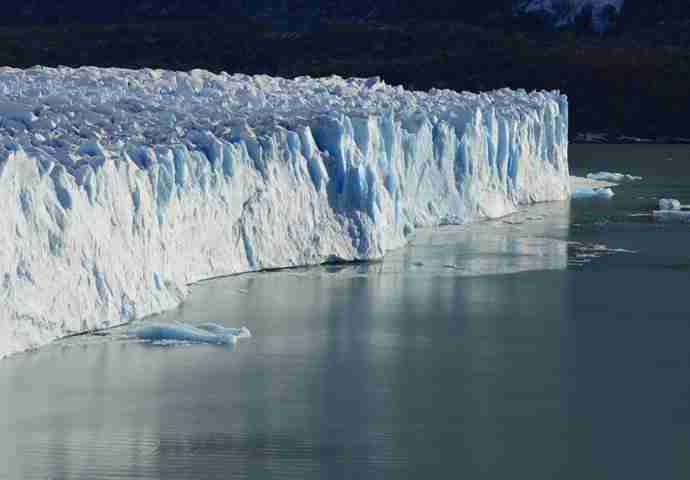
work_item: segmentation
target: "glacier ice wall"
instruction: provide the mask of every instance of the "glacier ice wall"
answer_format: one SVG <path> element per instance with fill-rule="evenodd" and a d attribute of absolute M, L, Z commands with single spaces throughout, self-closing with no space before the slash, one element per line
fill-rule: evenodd
<path fill-rule="evenodd" d="M 498 91 L 476 94 L 439 90 L 412 93 L 374 79 L 308 78 L 286 79 L 194 71 L 187 73 L 153 70 L 34 68 L 28 70 L 0 69 L 0 356 L 30 348 L 67 334 L 122 323 L 178 306 L 192 283 L 206 278 L 253 270 L 321 263 L 329 260 L 373 260 L 398 247 L 418 228 L 507 215 L 520 204 L 569 198 L 567 154 L 567 99 L 557 92 Z"/>

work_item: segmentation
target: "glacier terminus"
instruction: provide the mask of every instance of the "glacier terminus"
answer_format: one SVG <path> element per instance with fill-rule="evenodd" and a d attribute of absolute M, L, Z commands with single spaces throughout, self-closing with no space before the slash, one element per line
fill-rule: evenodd
<path fill-rule="evenodd" d="M 379 259 L 388 251 L 403 246 L 417 228 L 468 222 L 507 215 L 523 204 L 568 199 L 568 103 L 562 93 L 501 90 L 478 94 L 440 90 L 417 92 L 385 84 L 379 78 L 345 79 L 338 77 L 288 79 L 223 73 L 117 69 L 36 67 L 26 70 L 0 67 L 0 357 L 41 345 L 68 334 L 117 325 L 178 306 L 195 281 L 234 273 L 329 262 Z"/>

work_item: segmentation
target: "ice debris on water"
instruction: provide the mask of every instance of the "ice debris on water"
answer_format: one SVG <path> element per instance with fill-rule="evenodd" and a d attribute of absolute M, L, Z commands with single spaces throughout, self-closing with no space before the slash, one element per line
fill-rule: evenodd
<path fill-rule="evenodd" d="M 677 223 L 690 223 L 690 206 L 682 205 L 680 201 L 676 199 L 671 199 L 665 198 L 659 200 L 658 206 L 658 210 L 653 211 L 652 213 L 653 219 L 660 222 Z"/>
<path fill-rule="evenodd" d="M 681 210 L 682 206 L 680 201 L 676 199 L 671 199 L 663 198 L 658 201 L 658 210 Z"/>
<path fill-rule="evenodd" d="M 596 188 L 582 187 L 577 189 L 573 192 L 572 197 L 574 199 L 610 199 L 615 195 L 612 189 L 608 188 Z"/>
<path fill-rule="evenodd" d="M 591 180 L 604 181 L 612 182 L 617 183 L 625 182 L 638 181 L 642 180 L 642 177 L 628 174 L 608 172 L 602 171 L 603 172 L 591 173 L 587 174 L 587 178 Z"/>
<path fill-rule="evenodd" d="M 179 306 L 194 282 L 235 273 L 322 263 L 334 258 L 348 261 L 377 259 L 408 242 L 416 228 L 502 217 L 516 211 L 520 205 L 569 198 L 567 98 L 560 93 L 503 89 L 479 94 L 446 90 L 412 91 L 385 84 L 381 79 L 297 78 L 219 74 L 198 70 L 187 72 L 62 67 L 21 69 L 0 67 L 0 247 L 0 275 L 0 356 L 37 346 L 66 334 L 129 322 Z"/>
<path fill-rule="evenodd" d="M 607 245 L 595 243 L 586 243 L 573 241 L 568 243 L 569 258 L 567 263 L 571 266 L 581 266 L 601 257 L 608 255 L 619 254 L 623 253 L 628 254 L 634 254 L 638 253 L 637 251 L 620 248 L 609 248 Z"/>
<path fill-rule="evenodd" d="M 157 343 L 166 343 L 173 342 L 218 344 L 225 345 L 234 344 L 240 339 L 251 337 L 251 332 L 244 326 L 237 328 L 229 328 L 213 323 L 208 323 L 192 325 L 178 323 L 176 324 L 151 324 L 135 328 L 129 331 L 129 336 L 139 339 Z"/>

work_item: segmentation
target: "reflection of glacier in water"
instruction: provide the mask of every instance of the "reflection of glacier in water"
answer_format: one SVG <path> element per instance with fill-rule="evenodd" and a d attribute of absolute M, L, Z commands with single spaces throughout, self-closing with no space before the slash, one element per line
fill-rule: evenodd
<path fill-rule="evenodd" d="M 237 339 L 250 337 L 249 330 L 233 328 L 250 319 L 237 314 L 237 310 L 247 310 L 247 305 L 266 301 L 277 302 L 287 311 L 294 298 L 278 299 L 299 286 L 287 285 L 304 280 L 314 284 L 315 294 L 312 305 L 325 293 L 322 289 L 340 288 L 350 280 L 368 279 L 372 288 L 394 289 L 403 288 L 410 297 L 424 296 L 424 290 L 446 289 L 453 284 L 439 285 L 432 279 L 496 275 L 545 270 L 562 270 L 568 268 L 572 247 L 569 242 L 570 202 L 557 202 L 531 206 L 504 218 L 471 224 L 418 230 L 408 246 L 390 252 L 381 262 L 346 263 L 249 273 L 201 282 L 192 289 L 191 296 L 179 308 L 103 333 L 109 339 L 87 336 L 60 342 L 64 346 L 139 339 L 155 344 L 176 346 L 197 343 L 234 344 Z M 217 325 L 225 331 L 198 331 L 198 325 Z M 408 285 L 416 285 L 411 292 Z M 233 325 L 225 325 L 229 318 Z"/>
<path fill-rule="evenodd" d="M 391 252 L 380 262 L 353 264 L 331 265 L 314 268 L 283 270 L 272 274 L 303 276 L 336 275 L 341 277 L 370 275 L 443 276 L 473 276 L 518 273 L 524 271 L 565 269 L 568 265 L 568 239 L 570 218 L 570 206 L 567 201 L 533 206 L 501 219 L 459 226 L 448 226 L 417 231 L 413 240 L 405 247 Z"/>
<path fill-rule="evenodd" d="M 207 324 L 223 326 L 228 319 L 247 321 L 237 310 L 252 311 L 247 305 L 269 301 L 289 311 L 295 289 L 302 288 L 291 283 L 313 283 L 314 295 L 309 304 L 316 305 L 327 290 L 343 288 L 358 279 L 367 282 L 372 288 L 394 290 L 402 288 L 412 297 L 428 294 L 440 288 L 445 289 L 454 284 L 439 285 L 436 279 L 480 277 L 528 272 L 579 269 L 601 257 L 621 253 L 636 253 L 628 250 L 612 248 L 602 244 L 573 242 L 570 236 L 571 210 L 569 201 L 530 206 L 504 218 L 471 224 L 418 230 L 408 246 L 390 252 L 382 261 L 372 262 L 333 264 L 249 273 L 201 282 L 195 286 L 189 299 L 179 308 L 131 325 L 126 334 L 123 329 L 112 330 L 111 340 L 130 340 L 134 337 L 167 345 L 198 343 L 234 344 L 238 338 L 246 338 L 239 329 L 225 326 L 231 337 L 215 336 L 216 332 L 187 332 L 194 326 Z M 167 326 L 177 330 L 168 332 Z M 92 338 L 84 341 L 99 341 Z M 416 285 L 409 291 L 409 285 Z"/>

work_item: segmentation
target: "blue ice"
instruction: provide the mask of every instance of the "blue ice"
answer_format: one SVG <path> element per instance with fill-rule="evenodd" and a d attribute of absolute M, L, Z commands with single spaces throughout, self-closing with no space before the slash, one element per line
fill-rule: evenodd
<path fill-rule="evenodd" d="M 229 328 L 213 323 L 205 323 L 197 325 L 178 324 L 151 324 L 130 330 L 129 335 L 136 338 L 152 342 L 174 342 L 203 343 L 224 345 L 235 344 L 239 338 L 251 338 L 251 332 L 246 327 L 236 328 Z"/>
<path fill-rule="evenodd" d="M 614 196 L 614 192 L 609 188 L 595 188 L 583 187 L 581 188 L 577 188 L 572 194 L 572 199 L 609 199 Z"/>

